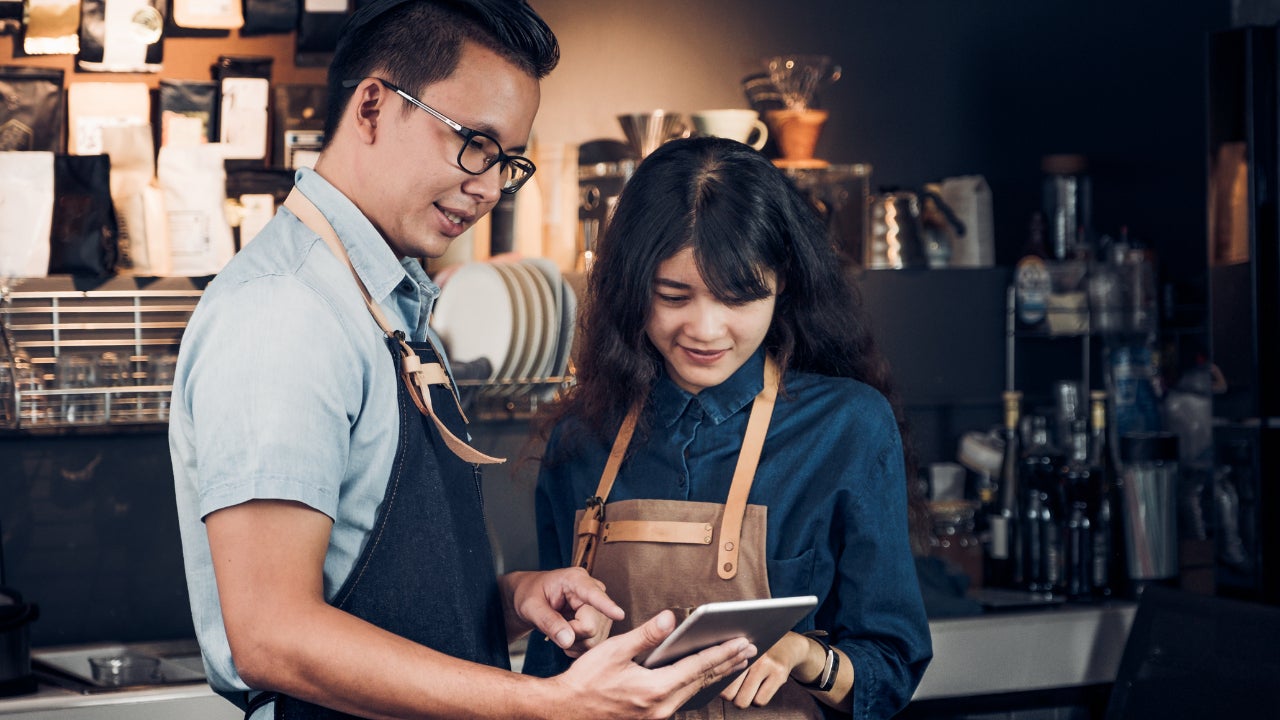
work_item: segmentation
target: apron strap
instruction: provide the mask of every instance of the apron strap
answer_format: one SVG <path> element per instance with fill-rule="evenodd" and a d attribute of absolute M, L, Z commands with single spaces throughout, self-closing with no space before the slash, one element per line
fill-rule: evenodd
<path fill-rule="evenodd" d="M 379 306 L 373 299 L 351 262 L 349 257 L 332 226 L 311 200 L 294 187 L 283 204 L 307 227 L 324 241 L 332 253 L 348 267 L 374 320 L 387 337 L 394 338 L 401 347 L 401 375 L 418 410 L 431 418 L 445 443 L 460 459 L 473 464 L 495 464 L 505 462 L 503 458 L 492 457 L 477 450 L 455 435 L 439 418 L 432 408 L 429 385 L 443 385 L 449 389 L 464 423 L 468 421 L 456 393 L 452 389 L 447 374 L 440 363 L 422 363 L 416 352 L 406 342 L 404 333 L 393 329 Z M 444 357 L 427 336 L 438 358 Z"/>
<path fill-rule="evenodd" d="M 612 447 L 595 494 L 586 500 L 586 508 L 580 520 L 577 530 L 577 539 L 572 566 L 590 569 L 601 524 L 604 518 L 604 504 L 611 490 L 637 424 L 640 411 L 639 402 L 629 410 L 620 427 Z"/>
<path fill-rule="evenodd" d="M 714 528 L 711 523 L 668 521 L 623 520 L 604 522 L 601 542 L 651 542 L 711 545 Z"/>
<path fill-rule="evenodd" d="M 573 561 L 574 566 L 588 567 L 598 537 L 602 542 L 637 541 L 708 544 L 702 524 L 649 521 L 622 521 L 615 523 L 604 522 L 606 502 L 638 421 L 641 403 L 637 403 L 627 414 L 617 434 L 594 496 L 589 499 L 577 529 L 577 541 Z M 737 572 L 740 537 L 748 498 L 774 408 L 780 378 L 779 370 L 773 358 L 766 355 L 763 387 L 754 400 L 721 523 L 718 548 L 717 571 L 722 580 L 732 579 Z M 602 522 L 605 529 L 603 537 L 599 534 Z"/>
<path fill-rule="evenodd" d="M 749 492 L 752 485 L 775 404 L 779 380 L 779 369 L 772 357 L 766 356 L 763 387 L 754 401 L 724 513 L 719 539 L 717 571 L 722 579 L 728 580 L 736 576 L 741 530 Z"/>

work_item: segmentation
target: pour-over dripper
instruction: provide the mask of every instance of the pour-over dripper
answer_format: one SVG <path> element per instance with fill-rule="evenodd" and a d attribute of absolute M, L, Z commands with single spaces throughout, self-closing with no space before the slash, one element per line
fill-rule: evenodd
<path fill-rule="evenodd" d="M 833 63 L 829 56 L 821 55 L 782 55 L 768 58 L 765 62 L 771 82 L 781 94 L 789 110 L 805 110 L 811 108 L 818 90 L 840 79 L 841 75 L 841 68 Z"/>
<path fill-rule="evenodd" d="M 683 114 L 667 112 L 661 109 L 645 113 L 619 114 L 618 119 L 628 143 L 634 151 L 637 157 L 642 159 L 670 139 L 689 137 L 693 128 Z"/>

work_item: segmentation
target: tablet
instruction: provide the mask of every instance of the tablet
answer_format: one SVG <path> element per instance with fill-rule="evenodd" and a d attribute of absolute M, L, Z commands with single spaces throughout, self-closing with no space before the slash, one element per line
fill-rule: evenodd
<path fill-rule="evenodd" d="M 737 637 L 745 637 L 757 647 L 757 654 L 751 662 L 763 655 L 788 631 L 817 605 L 817 596 L 810 595 L 790 597 L 708 603 L 698 607 L 656 648 L 648 656 L 637 659 L 645 668 L 656 668 L 672 663 L 686 656 Z M 691 710 L 703 707 L 718 695 L 738 675 L 734 674 L 705 688 L 682 706 L 680 710 Z"/>

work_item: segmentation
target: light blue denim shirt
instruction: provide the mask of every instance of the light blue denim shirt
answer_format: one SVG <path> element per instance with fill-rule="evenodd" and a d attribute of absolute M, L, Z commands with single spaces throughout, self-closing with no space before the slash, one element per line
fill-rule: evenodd
<path fill-rule="evenodd" d="M 398 436 L 397 379 L 384 335 L 371 316 L 348 268 L 287 209 L 281 209 L 264 230 L 225 267 L 207 288 L 183 335 L 174 384 L 170 423 L 170 443 L 187 580 L 195 627 L 212 687 L 242 703 L 245 686 L 233 666 L 222 617 L 203 519 L 214 511 L 255 499 L 283 499 L 301 502 L 329 516 L 334 522 L 324 565 L 324 596 L 331 599 L 354 566 L 376 517 L 390 472 Z M 428 333 L 428 316 L 439 291 L 414 259 L 398 260 L 376 229 L 347 198 L 315 172 L 304 168 L 296 174 L 296 185 L 327 217 L 347 249 L 355 269 L 394 327 L 419 341 Z"/>

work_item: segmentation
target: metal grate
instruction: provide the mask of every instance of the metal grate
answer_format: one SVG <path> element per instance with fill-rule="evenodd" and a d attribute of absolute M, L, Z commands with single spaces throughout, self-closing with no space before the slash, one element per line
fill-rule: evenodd
<path fill-rule="evenodd" d="M 36 280 L 9 295 L 0 310 L 4 333 L 0 372 L 0 428 L 76 427 L 108 424 L 165 422 L 176 352 L 185 326 L 202 292 L 185 279 L 159 279 L 143 287 L 130 279 L 117 279 L 91 290 L 76 290 L 70 277 Z"/>

